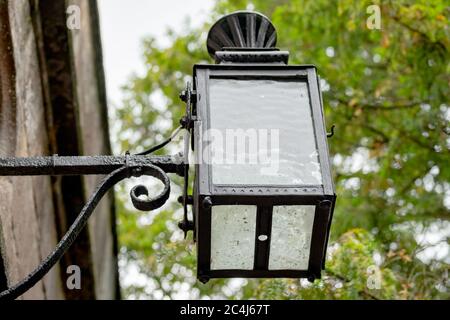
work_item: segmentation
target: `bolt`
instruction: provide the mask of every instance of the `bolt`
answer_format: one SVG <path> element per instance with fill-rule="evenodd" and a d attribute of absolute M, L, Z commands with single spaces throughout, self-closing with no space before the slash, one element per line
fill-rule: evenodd
<path fill-rule="evenodd" d="M 186 204 L 191 205 L 193 204 L 193 197 L 189 195 L 188 195 L 186 200 Z M 177 202 L 181 204 L 183 204 L 184 196 L 180 196 L 177 198 Z"/>
<path fill-rule="evenodd" d="M 189 128 L 190 121 L 188 120 L 186 116 L 183 116 L 180 120 L 180 125 L 185 129 Z"/>
<path fill-rule="evenodd" d="M 187 102 L 187 96 L 186 91 L 182 91 L 179 96 L 179 97 L 183 102 Z"/>
<path fill-rule="evenodd" d="M 210 197 L 206 197 L 206 199 L 205 197 L 202 203 L 204 209 L 210 209 L 212 205 L 213 204 L 211 199 Z"/>

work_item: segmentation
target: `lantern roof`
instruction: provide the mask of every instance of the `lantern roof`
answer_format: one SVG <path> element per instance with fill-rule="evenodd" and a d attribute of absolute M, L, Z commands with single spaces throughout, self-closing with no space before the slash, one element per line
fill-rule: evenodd
<path fill-rule="evenodd" d="M 278 63 L 287 64 L 289 55 L 288 51 L 281 51 L 276 48 L 277 36 L 276 30 L 270 19 L 258 12 L 246 11 L 237 11 L 221 18 L 212 26 L 208 34 L 207 41 L 207 45 L 208 53 L 219 63 Z"/>

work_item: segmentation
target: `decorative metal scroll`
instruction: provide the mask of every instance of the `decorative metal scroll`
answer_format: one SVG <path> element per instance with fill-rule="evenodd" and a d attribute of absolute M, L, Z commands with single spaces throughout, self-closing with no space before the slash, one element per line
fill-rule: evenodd
<path fill-rule="evenodd" d="M 72 225 L 53 251 L 38 267 L 19 283 L 0 293 L 0 299 L 15 299 L 32 287 L 55 265 L 73 243 L 86 224 L 89 218 L 101 199 L 114 185 L 123 180 L 132 177 L 149 176 L 157 178 L 164 184 L 163 190 L 155 197 L 149 197 L 148 189 L 142 185 L 138 185 L 131 190 L 131 200 L 136 209 L 146 211 L 157 209 L 167 201 L 170 193 L 170 181 L 166 173 L 176 173 L 182 176 L 184 174 L 185 166 L 181 155 L 175 156 L 137 156 L 127 155 L 125 156 L 62 157 L 57 156 L 28 158 L 0 158 L 0 176 L 49 175 L 74 175 L 97 174 L 108 174 L 102 181 L 89 199 Z M 146 195 L 148 199 L 141 199 L 142 195 Z"/>
<path fill-rule="evenodd" d="M 172 156 L 155 156 L 150 154 L 160 149 L 172 141 L 173 136 L 157 146 L 138 154 L 131 155 L 127 152 L 125 156 L 60 156 L 20 158 L 10 157 L 0 157 L 0 176 L 72 175 L 107 175 L 102 181 L 89 199 L 72 225 L 51 254 L 32 272 L 23 281 L 0 293 L 0 299 L 15 299 L 35 285 L 59 260 L 73 243 L 80 232 L 85 226 L 89 218 L 99 202 L 109 189 L 119 182 L 130 177 L 151 176 L 162 182 L 164 186 L 163 190 L 155 197 L 150 197 L 148 188 L 143 185 L 134 186 L 130 193 L 131 200 L 135 208 L 142 211 L 154 210 L 164 205 L 168 199 L 171 191 L 168 173 L 175 173 L 185 178 L 183 193 L 179 200 L 183 205 L 184 213 L 183 220 L 178 224 L 185 234 L 194 228 L 194 223 L 188 219 L 188 205 L 192 204 L 192 196 L 188 196 L 189 170 L 188 150 L 191 138 L 193 118 L 191 110 L 192 103 L 191 99 L 195 94 L 188 82 L 185 91 L 179 96 L 186 104 L 186 112 L 181 121 L 181 127 L 176 130 L 177 134 L 181 128 L 186 129 L 184 154 L 180 154 Z"/>

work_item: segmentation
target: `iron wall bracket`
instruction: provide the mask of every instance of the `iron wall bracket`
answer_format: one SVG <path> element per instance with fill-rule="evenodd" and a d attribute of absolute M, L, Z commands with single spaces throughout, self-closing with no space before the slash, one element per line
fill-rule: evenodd
<path fill-rule="evenodd" d="M 78 235 L 85 226 L 89 218 L 103 196 L 118 183 L 127 178 L 145 176 L 151 176 L 161 181 L 165 188 L 156 196 L 150 196 L 147 187 L 140 185 L 135 186 L 130 193 L 131 200 L 135 208 L 142 211 L 149 211 L 162 207 L 168 199 L 170 194 L 170 180 L 167 174 L 174 173 L 185 178 L 182 200 L 184 211 L 184 217 L 179 227 L 186 233 L 193 229 L 194 223 L 188 220 L 187 211 L 188 202 L 189 165 L 188 156 L 190 135 L 191 111 L 191 98 L 193 94 L 188 83 L 185 93 L 186 111 L 184 127 L 187 131 L 185 138 L 185 153 L 169 156 L 160 156 L 150 155 L 153 151 L 161 148 L 171 141 L 173 137 L 158 146 L 139 154 L 132 155 L 128 152 L 123 156 L 57 156 L 19 158 L 13 157 L 0 157 L 0 176 L 46 176 L 69 175 L 106 175 L 91 196 L 72 225 L 58 244 L 53 252 L 48 255 L 37 268 L 28 275 L 24 280 L 0 293 L 0 299 L 15 299 L 34 286 L 61 258 L 76 239 Z"/>
<path fill-rule="evenodd" d="M 49 254 L 36 269 L 31 272 L 27 277 L 17 284 L 0 293 L 0 300 L 15 299 L 33 287 L 57 263 L 72 244 L 86 224 L 89 218 L 104 195 L 119 182 L 130 177 L 151 176 L 160 180 L 164 185 L 163 191 L 155 197 L 149 197 L 148 189 L 142 185 L 138 185 L 131 190 L 131 197 L 133 204 L 137 209 L 147 211 L 162 207 L 169 197 L 170 191 L 170 181 L 166 173 L 176 173 L 183 176 L 185 169 L 185 165 L 181 156 L 156 156 L 130 155 L 123 156 L 63 157 L 56 156 L 27 158 L 0 158 L 0 176 L 72 175 L 99 174 L 107 174 L 89 199 L 72 225 L 57 245 L 54 251 Z M 148 198 L 141 198 L 142 194 Z"/>

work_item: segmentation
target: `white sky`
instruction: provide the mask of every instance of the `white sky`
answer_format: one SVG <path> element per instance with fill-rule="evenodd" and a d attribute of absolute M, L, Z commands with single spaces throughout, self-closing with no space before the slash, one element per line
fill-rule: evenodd
<path fill-rule="evenodd" d="M 132 73 L 140 73 L 143 67 L 141 42 L 143 38 L 150 35 L 156 38 L 158 42 L 165 46 L 169 43 L 165 33 L 168 28 L 178 31 L 182 31 L 183 23 L 189 17 L 194 27 L 200 25 L 206 20 L 208 11 L 212 10 L 215 0 L 98 0 L 99 6 L 106 82 L 109 104 L 116 105 L 121 102 L 121 96 L 120 88 L 127 80 Z"/>

